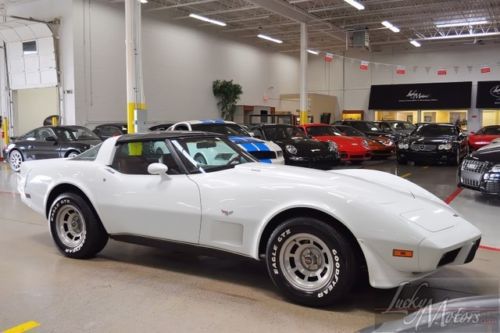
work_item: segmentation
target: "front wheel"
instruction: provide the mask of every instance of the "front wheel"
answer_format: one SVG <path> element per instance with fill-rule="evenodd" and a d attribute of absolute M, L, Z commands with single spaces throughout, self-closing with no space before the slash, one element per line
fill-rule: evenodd
<path fill-rule="evenodd" d="M 98 217 L 89 204 L 79 195 L 72 193 L 64 193 L 57 197 L 51 206 L 49 213 L 49 221 L 51 234 L 55 243 L 62 254 L 68 257 L 78 259 L 84 259 L 93 257 L 104 248 L 108 240 L 108 236 Z"/>
<path fill-rule="evenodd" d="M 78 156 L 80 153 L 77 151 L 73 151 L 75 150 L 68 152 L 66 155 L 67 158 L 72 158 Z"/>
<path fill-rule="evenodd" d="M 278 227 L 272 234 L 268 242 L 266 252 L 266 262 L 269 274 L 273 282 L 288 299 L 299 304 L 316 307 L 329 305 L 343 297 L 351 288 L 354 281 L 358 267 L 353 250 L 344 236 L 332 227 L 316 218 L 298 217 L 290 219 Z"/>
<path fill-rule="evenodd" d="M 12 170 L 16 172 L 20 171 L 21 165 L 24 160 L 23 156 L 20 151 L 16 150 L 12 150 L 9 155 L 9 164 Z"/>

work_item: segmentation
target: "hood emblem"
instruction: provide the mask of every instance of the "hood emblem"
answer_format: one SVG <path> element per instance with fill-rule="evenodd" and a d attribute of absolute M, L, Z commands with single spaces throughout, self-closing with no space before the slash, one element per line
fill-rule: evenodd
<path fill-rule="evenodd" d="M 233 211 L 231 210 L 227 210 L 221 209 L 221 211 L 225 216 L 229 216 L 233 214 Z"/>

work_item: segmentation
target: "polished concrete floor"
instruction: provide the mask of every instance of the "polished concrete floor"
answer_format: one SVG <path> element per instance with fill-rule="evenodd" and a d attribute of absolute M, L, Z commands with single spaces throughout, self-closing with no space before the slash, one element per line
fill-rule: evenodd
<path fill-rule="evenodd" d="M 396 294 L 397 290 L 376 290 L 362 283 L 355 288 L 350 296 L 340 304 L 324 309 L 311 309 L 292 304 L 282 299 L 268 278 L 263 264 L 243 259 L 214 258 L 161 250 L 110 241 L 102 253 L 95 259 L 82 261 L 68 259 L 60 255 L 52 243 L 45 220 L 24 206 L 15 192 L 16 177 L 5 164 L 0 163 L 0 331 L 31 321 L 39 324 L 32 332 L 255 332 L 351 332 L 386 319 L 377 314 L 389 305 Z M 442 299 L 487 294 L 498 294 L 500 278 L 500 253 L 492 249 L 480 249 L 475 260 L 468 265 L 444 268 L 425 281 L 430 284 L 422 292 L 429 299 L 436 301 Z M 484 197 L 471 191 L 465 190 L 450 204 L 482 229 L 484 244 L 490 247 L 499 247 L 500 223 L 500 200 Z M 446 200 L 455 190 L 455 168 L 443 166 L 397 166 L 394 161 L 373 161 L 361 166 L 394 173 L 417 183 Z"/>

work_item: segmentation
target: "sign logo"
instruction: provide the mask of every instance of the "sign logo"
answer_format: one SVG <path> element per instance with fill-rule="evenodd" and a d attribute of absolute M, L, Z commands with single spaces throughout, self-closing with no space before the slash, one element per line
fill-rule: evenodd
<path fill-rule="evenodd" d="M 500 85 L 495 85 L 497 86 L 493 86 L 490 90 L 490 94 L 494 97 L 498 99 L 499 97 L 500 99 Z"/>
<path fill-rule="evenodd" d="M 411 90 L 407 93 L 406 97 L 407 97 L 413 100 L 417 100 L 426 99 L 430 98 L 430 94 L 425 94 L 421 93 L 416 90 Z"/>
<path fill-rule="evenodd" d="M 229 216 L 233 214 L 233 211 L 231 210 L 225 210 L 221 209 L 221 211 L 225 216 Z"/>

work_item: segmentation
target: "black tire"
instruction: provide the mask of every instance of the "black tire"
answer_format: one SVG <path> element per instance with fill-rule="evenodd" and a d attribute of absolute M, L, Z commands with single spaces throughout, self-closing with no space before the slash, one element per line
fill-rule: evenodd
<path fill-rule="evenodd" d="M 82 198 L 78 195 L 73 193 L 65 193 L 58 196 L 52 204 L 49 213 L 49 221 L 51 234 L 54 241 L 60 252 L 65 256 L 76 259 L 83 259 L 92 258 L 104 248 L 108 239 L 108 235 L 101 223 L 98 217 L 90 205 Z"/>
<path fill-rule="evenodd" d="M 207 165 L 207 162 L 204 156 L 203 155 L 198 153 L 194 156 L 194 160 L 200 164 L 205 165 Z"/>
<path fill-rule="evenodd" d="M 72 151 L 68 151 L 65 156 L 66 158 L 70 157 L 74 157 L 80 154 L 81 153 L 75 150 L 70 150 Z"/>
<path fill-rule="evenodd" d="M 319 307 L 330 305 L 340 299 L 348 293 L 354 283 L 359 267 L 354 251 L 344 236 L 331 226 L 317 219 L 308 217 L 298 217 L 287 220 L 276 228 L 268 240 L 266 251 L 266 265 L 271 279 L 284 296 L 293 302 L 306 306 Z M 302 267 L 309 274 L 316 274 L 307 276 L 299 271 Z M 287 261 L 285 257 L 286 253 L 293 253 Z M 296 258 L 297 254 L 301 259 L 297 262 L 292 257 Z M 309 286 L 301 287 L 309 282 Z"/>

